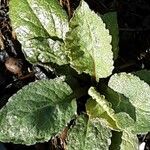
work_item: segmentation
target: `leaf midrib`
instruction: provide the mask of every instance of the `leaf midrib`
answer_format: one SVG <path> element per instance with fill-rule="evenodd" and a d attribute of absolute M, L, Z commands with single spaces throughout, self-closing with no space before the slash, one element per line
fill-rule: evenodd
<path fill-rule="evenodd" d="M 95 51 L 93 47 L 93 40 L 94 39 L 91 30 L 88 20 L 86 18 L 87 25 L 89 30 L 88 31 L 89 31 L 90 38 L 92 42 L 91 43 L 92 43 L 92 50 L 91 50 L 92 51 L 92 55 L 91 55 L 91 53 L 89 52 L 90 55 L 93 61 L 94 66 L 93 66 L 93 75 L 94 75 L 94 77 L 96 77 L 96 65 L 95 64 L 96 64 L 95 59 L 93 59 L 93 57 L 95 58 Z M 93 56 L 92 56 L 93 55 Z"/>
<path fill-rule="evenodd" d="M 37 19 L 41 26 L 40 28 L 44 30 L 45 30 L 47 34 L 51 37 L 54 37 L 50 35 L 47 30 L 42 24 L 40 20 L 34 12 L 28 1 L 28 0 L 27 1 L 28 5 L 32 11 L 32 12 Z M 57 36 L 58 40 L 64 41 L 63 40 L 63 39 L 58 37 Z M 54 18 L 52 16 L 52 19 L 55 26 Z M 56 32 L 56 27 L 55 29 L 55 34 Z M 50 10 L 49 10 L 50 12 L 52 11 Z M 36 24 L 32 23 L 33 24 L 35 25 Z M 37 26 L 38 25 L 36 25 L 36 26 Z M 41 27 L 42 27 L 43 28 L 41 28 Z"/>

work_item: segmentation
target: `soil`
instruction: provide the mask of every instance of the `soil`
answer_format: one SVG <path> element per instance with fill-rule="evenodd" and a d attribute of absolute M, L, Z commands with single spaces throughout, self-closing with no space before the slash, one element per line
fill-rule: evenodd
<path fill-rule="evenodd" d="M 115 63 L 116 68 L 113 72 L 119 72 L 124 71 L 128 72 L 140 70 L 141 68 L 150 69 L 150 0 L 123 0 L 125 1 L 117 0 L 84 0 L 89 4 L 90 8 L 96 12 L 102 14 L 112 11 L 116 11 L 118 17 L 119 39 L 119 56 Z M 52 71 L 48 70 L 41 66 L 37 65 L 33 65 L 27 62 L 22 52 L 20 43 L 16 39 L 16 34 L 12 31 L 11 22 L 8 12 L 9 12 L 9 5 L 7 0 L 1 0 L 0 3 L 0 109 L 6 104 L 8 99 L 11 95 L 15 93 L 24 86 L 33 81 L 38 80 L 45 78 L 54 78 L 56 75 Z M 47 150 L 51 149 L 48 142 L 41 144 L 37 144 L 32 146 L 18 145 L 10 143 L 0 143 L 0 150 Z M 61 0 L 62 4 L 64 8 L 68 13 L 70 17 L 75 9 L 79 4 L 79 0 Z M 141 142 L 145 141 L 146 145 L 145 150 L 150 150 L 150 135 L 149 133 L 146 135 L 138 135 L 139 141 Z M 78 105 L 82 106 L 79 100 Z M 69 3 L 69 9 L 67 1 Z"/>

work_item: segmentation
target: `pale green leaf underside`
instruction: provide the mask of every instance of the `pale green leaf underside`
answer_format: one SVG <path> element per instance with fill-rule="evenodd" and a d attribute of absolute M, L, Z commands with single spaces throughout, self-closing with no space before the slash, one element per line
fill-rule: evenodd
<path fill-rule="evenodd" d="M 112 141 L 112 143 L 109 149 L 110 150 L 138 150 L 138 140 L 136 134 L 131 133 L 133 132 L 127 131 L 123 131 L 125 132 L 113 132 Z"/>
<path fill-rule="evenodd" d="M 103 123 L 102 123 L 100 119 L 96 118 L 97 119 L 90 119 L 86 116 L 82 115 L 77 118 L 75 125 L 68 134 L 67 150 L 108 150 L 111 142 L 111 130 L 105 127 Z"/>
<path fill-rule="evenodd" d="M 99 78 L 103 78 L 108 76 L 112 73 L 113 67 L 113 56 L 111 42 L 111 36 L 109 35 L 109 31 L 107 30 L 105 25 L 100 17 L 92 11 L 90 9 L 88 5 L 83 0 L 75 12 L 73 17 L 70 21 L 70 29 L 66 36 L 65 45 L 65 51 L 69 58 L 70 58 L 70 65 L 80 73 L 84 72 L 89 74 L 95 77 L 97 81 Z"/>
<path fill-rule="evenodd" d="M 131 126 L 134 121 L 133 120 L 126 112 L 118 112 L 116 113 L 112 108 L 111 103 L 108 102 L 103 95 L 100 95 L 92 86 L 89 90 L 89 94 L 92 98 L 88 100 L 87 105 L 86 103 L 86 108 L 87 112 L 91 118 L 99 118 L 103 119 L 103 120 L 108 127 L 114 130 L 122 130 L 126 129 L 126 128 Z"/>
<path fill-rule="evenodd" d="M 112 43 L 111 41 L 112 46 L 112 50 L 114 55 L 114 59 L 117 59 L 119 50 L 119 44 L 118 46 L 119 42 L 119 33 L 117 19 L 117 13 L 115 12 L 110 12 L 108 13 L 107 13 L 103 15 L 101 15 L 103 21 L 106 25 L 106 28 L 109 29 L 110 34 L 112 37 Z"/>
<path fill-rule="evenodd" d="M 8 103 L 0 111 L 0 141 L 6 142 L 10 142 L 29 145 L 34 144 L 37 142 L 42 142 L 47 141 L 55 134 L 61 131 L 67 124 L 71 119 L 76 112 L 76 104 L 72 97 L 72 91 L 68 85 L 60 78 L 57 78 L 53 80 L 43 80 L 32 83 L 26 86 L 9 99 Z"/>
<path fill-rule="evenodd" d="M 150 127 L 150 89 L 149 85 L 138 77 L 134 75 L 125 73 L 118 73 L 120 74 L 116 74 L 111 77 L 109 83 L 109 87 L 111 88 L 115 91 L 121 94 L 122 94 L 129 99 L 129 102 L 133 105 L 135 113 L 135 124 L 133 124 L 133 126 L 132 130 L 135 132 L 139 133 L 143 133 L 149 131 Z"/>
<path fill-rule="evenodd" d="M 45 63 L 49 62 L 56 63 L 60 65 L 67 63 L 65 56 L 61 50 L 60 46 L 61 42 L 65 37 L 65 35 L 68 30 L 68 19 L 67 15 L 63 9 L 62 9 L 57 0 L 24 0 L 20 0 L 18 4 L 18 0 L 13 0 L 11 1 L 10 2 L 10 14 L 11 22 L 16 33 L 18 39 L 22 45 L 24 53 L 25 53 L 27 59 L 32 63 L 44 62 Z"/>
<path fill-rule="evenodd" d="M 122 135 L 122 141 L 120 146 L 120 150 L 137 150 L 138 148 L 138 140 L 136 134 L 131 133 L 133 132 L 128 131 L 124 131 Z"/>

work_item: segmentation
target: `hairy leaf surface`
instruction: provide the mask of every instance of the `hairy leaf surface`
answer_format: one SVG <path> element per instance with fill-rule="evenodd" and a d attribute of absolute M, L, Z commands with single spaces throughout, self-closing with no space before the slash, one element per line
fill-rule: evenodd
<path fill-rule="evenodd" d="M 123 130 L 128 127 L 131 126 L 134 121 L 126 112 L 115 112 L 114 109 L 112 109 L 111 103 L 108 102 L 103 95 L 100 95 L 92 86 L 89 90 L 89 94 L 92 98 L 88 100 L 87 105 L 86 103 L 86 108 L 87 112 L 91 118 L 99 118 L 103 119 L 107 126 L 114 130 Z"/>
<path fill-rule="evenodd" d="M 65 44 L 64 48 L 66 53 L 70 59 L 70 63 L 72 67 L 78 71 L 80 73 L 84 72 L 89 74 L 99 80 L 99 78 L 103 78 L 108 76 L 112 73 L 113 67 L 113 56 L 111 43 L 111 39 L 112 39 L 109 33 L 109 30 L 106 29 L 106 25 L 105 24 L 100 17 L 92 11 L 90 9 L 86 2 L 82 1 L 79 6 L 75 12 L 73 17 L 70 22 L 70 27 L 69 31 L 66 36 Z"/>
<path fill-rule="evenodd" d="M 147 83 L 142 80 L 137 76 L 133 75 L 129 73 L 118 73 L 120 74 L 116 74 L 111 77 L 109 83 L 109 87 L 113 89 L 115 91 L 121 94 L 122 94 L 129 99 L 129 102 L 133 105 L 135 113 L 135 122 L 133 125 L 132 130 L 137 133 L 144 133 L 148 131 L 149 131 L 150 125 L 150 87 Z M 120 99 L 121 102 L 124 99 Z"/>
<path fill-rule="evenodd" d="M 83 115 L 78 117 L 75 124 L 69 133 L 68 138 L 68 150 L 108 150 L 111 142 L 110 138 L 111 136 L 111 130 L 104 126 L 104 125 L 101 121 L 101 120 L 97 118 L 98 119 L 90 119 L 86 116 Z"/>
<path fill-rule="evenodd" d="M 74 100 L 73 101 L 72 91 L 68 85 L 61 78 L 57 78 L 53 80 L 43 80 L 32 83 L 26 86 L 9 99 L 7 105 L 0 110 L 0 141 L 6 142 L 10 142 L 29 145 L 34 144 L 37 142 L 42 142 L 47 141 L 54 135 L 61 131 L 67 124 L 71 119 L 76 112 L 76 104 Z"/>
<path fill-rule="evenodd" d="M 68 30 L 68 19 L 67 15 L 63 9 L 62 9 L 57 0 L 20 0 L 18 4 L 18 0 L 13 0 L 11 1 L 10 2 L 10 16 L 13 27 L 17 35 L 18 40 L 21 42 L 23 49 L 27 59 L 32 63 L 36 63 L 40 62 L 45 63 L 50 63 L 50 62 L 59 64 L 60 65 L 67 63 L 67 59 L 66 57 L 61 50 L 60 46 L 61 46 L 62 41 L 65 37 L 65 35 Z"/>

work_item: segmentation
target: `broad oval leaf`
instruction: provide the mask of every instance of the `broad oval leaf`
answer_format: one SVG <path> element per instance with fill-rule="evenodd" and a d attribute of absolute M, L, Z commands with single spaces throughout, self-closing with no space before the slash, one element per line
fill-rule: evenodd
<path fill-rule="evenodd" d="M 37 142 L 42 142 L 47 141 L 54 135 L 61 131 L 67 124 L 76 113 L 76 103 L 72 95 L 72 91 L 68 85 L 61 78 L 57 78 L 53 80 L 43 80 L 32 83 L 26 86 L 9 99 L 8 103 L 0 111 L 0 141 L 6 142 L 10 142 L 29 145 L 34 144 Z"/>
<path fill-rule="evenodd" d="M 90 75 L 95 77 L 98 82 L 99 78 L 103 78 L 108 76 L 112 73 L 113 67 L 113 56 L 111 42 L 111 37 L 109 34 L 109 30 L 107 30 L 105 24 L 102 20 L 101 17 L 96 14 L 92 11 L 90 9 L 86 2 L 82 1 L 81 1 L 80 5 L 75 12 L 73 17 L 70 21 L 70 29 L 66 36 L 64 48 L 66 53 L 70 59 L 70 63 L 72 67 L 78 71 L 80 73 L 84 72 L 90 74 Z"/>
<path fill-rule="evenodd" d="M 17 35 L 18 40 L 21 42 L 23 49 L 27 59 L 32 63 L 44 62 L 45 63 L 51 63 L 49 62 L 60 64 L 58 65 L 66 64 L 67 62 L 66 57 L 62 51 L 61 50 L 60 46 L 62 42 L 65 37 L 66 32 L 69 30 L 68 25 L 68 17 L 64 10 L 62 9 L 57 0 L 20 0 L 18 4 L 18 0 L 13 0 L 11 1 L 10 2 L 10 13 L 11 22 L 15 31 Z"/>
<path fill-rule="evenodd" d="M 99 94 L 92 86 L 89 90 L 89 94 L 92 98 L 88 100 L 87 105 L 86 103 L 86 108 L 87 112 L 91 118 L 99 118 L 103 120 L 107 126 L 113 130 L 120 131 L 121 131 L 131 126 L 134 122 L 134 120 L 125 112 L 115 112 L 113 108 L 112 109 L 112 104 L 106 100 L 104 96 Z"/>
<path fill-rule="evenodd" d="M 149 92 L 150 92 L 150 88 L 148 84 L 147 83 L 139 79 L 138 77 L 131 74 L 123 73 L 119 73 L 121 74 L 116 74 L 112 76 L 109 82 L 109 87 L 118 92 L 124 95 L 128 98 L 129 98 L 132 104 L 136 107 L 146 111 L 149 111 L 150 105 L 150 100 L 149 102 L 150 97 Z M 146 105 L 147 107 L 144 106 Z"/>
<path fill-rule="evenodd" d="M 135 122 L 133 125 L 132 130 L 137 133 L 144 133 L 148 131 L 149 131 L 150 125 L 150 86 L 145 82 L 139 78 L 139 77 L 129 73 L 118 73 L 120 74 L 116 74 L 111 77 L 108 85 L 111 88 L 115 91 L 121 94 L 122 94 L 129 99 L 129 102 L 134 106 L 135 116 Z"/>
<path fill-rule="evenodd" d="M 83 115 L 82 115 L 78 117 L 75 123 L 75 124 L 72 129 L 71 128 L 68 134 L 67 150 L 108 150 L 111 142 L 111 130 L 106 127 L 105 126 L 101 120 L 97 118 L 95 119 L 91 119 L 87 117 L 89 116 Z"/>

